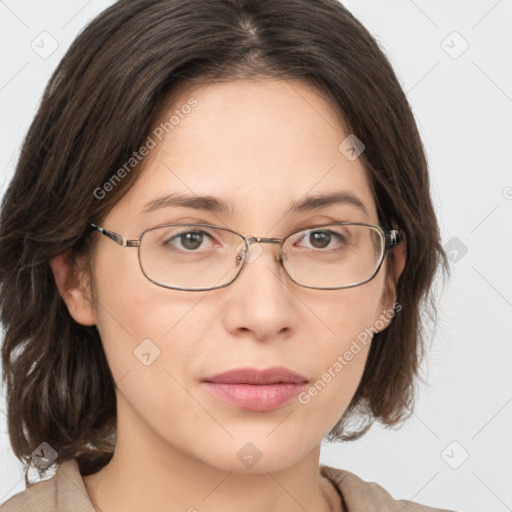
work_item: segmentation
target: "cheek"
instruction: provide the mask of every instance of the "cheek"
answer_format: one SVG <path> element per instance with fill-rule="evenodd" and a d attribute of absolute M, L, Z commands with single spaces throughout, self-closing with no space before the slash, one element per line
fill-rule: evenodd
<path fill-rule="evenodd" d="M 115 380 L 122 378 L 129 371 L 139 373 L 146 368 L 170 367 L 170 361 L 182 360 L 190 352 L 194 350 L 194 334 L 202 327 L 196 323 L 190 326 L 190 319 L 194 317 L 195 308 L 202 294 L 194 294 L 161 288 L 147 280 L 139 268 L 136 250 L 124 258 L 114 258 L 112 254 L 107 254 L 97 267 L 102 270 L 95 275 L 95 280 L 98 303 L 96 309 L 96 324 L 101 337 L 107 359 Z M 181 343 L 171 343 L 173 339 L 179 339 Z"/>
<path fill-rule="evenodd" d="M 319 414 L 311 414 L 312 422 L 326 422 L 333 426 L 337 422 L 348 406 L 360 382 L 371 345 L 372 329 L 375 325 L 375 315 L 378 310 L 382 282 L 376 279 L 360 287 L 334 292 L 330 300 L 316 304 L 316 311 L 320 311 L 319 318 L 326 334 L 316 338 L 315 349 L 312 354 L 317 362 L 315 380 L 299 397 L 299 402 L 309 411 L 317 410 Z"/>
<path fill-rule="evenodd" d="M 102 297 L 109 310 L 100 312 L 100 333 L 108 364 L 115 382 L 125 421 L 127 417 L 136 422 L 136 418 L 145 418 L 164 437 L 184 439 L 191 436 L 185 444 L 194 442 L 192 433 L 187 426 L 195 422 L 199 425 L 208 421 L 197 402 L 191 398 L 189 391 L 189 374 L 200 351 L 200 340 L 204 338 L 205 326 L 197 321 L 196 304 L 199 298 L 176 296 L 173 291 L 157 287 L 148 282 L 149 287 L 144 287 L 136 294 L 129 286 L 116 292 L 105 289 Z M 176 424 L 176 410 L 186 411 L 186 421 Z"/>
<path fill-rule="evenodd" d="M 379 318 L 383 280 L 379 275 L 375 279 L 361 286 L 332 292 L 332 295 L 325 295 L 321 297 L 321 302 L 317 297 L 315 310 L 321 323 L 325 328 L 326 334 L 320 338 L 322 345 L 321 353 L 332 355 L 332 351 L 347 350 L 352 341 L 358 338 L 361 340 L 370 329 L 375 326 L 376 319 Z"/>

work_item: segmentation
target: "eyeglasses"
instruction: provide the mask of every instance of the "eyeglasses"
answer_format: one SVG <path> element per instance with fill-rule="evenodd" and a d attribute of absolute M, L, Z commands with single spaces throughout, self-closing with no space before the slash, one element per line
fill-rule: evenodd
<path fill-rule="evenodd" d="M 238 277 L 245 263 L 252 263 L 263 251 L 262 243 L 279 244 L 278 261 L 293 282 L 302 287 L 327 290 L 349 288 L 361 285 L 373 279 L 378 272 L 388 251 L 402 242 L 403 238 L 397 229 L 386 231 L 378 225 L 348 222 L 337 222 L 318 226 L 311 226 L 295 230 L 283 238 L 246 237 L 228 228 L 207 224 L 168 224 L 151 227 L 142 232 L 137 240 L 132 240 L 91 223 L 93 228 L 123 247 L 138 247 L 139 265 L 147 279 L 159 286 L 172 289 L 190 291 L 203 291 L 221 288 L 229 285 Z M 250 258 L 251 244 L 256 245 Z"/>

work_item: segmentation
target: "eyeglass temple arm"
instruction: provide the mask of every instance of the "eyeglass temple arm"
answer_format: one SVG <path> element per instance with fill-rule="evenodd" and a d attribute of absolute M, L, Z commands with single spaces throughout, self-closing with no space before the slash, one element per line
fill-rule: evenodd
<path fill-rule="evenodd" d="M 127 238 L 116 233 L 97 226 L 96 224 L 90 223 L 91 226 L 95 228 L 99 232 L 115 242 L 119 245 L 123 247 L 137 247 L 141 244 L 139 240 L 128 240 Z"/>
<path fill-rule="evenodd" d="M 399 245 L 404 239 L 402 234 L 398 230 L 394 229 L 393 229 L 386 234 L 386 250 L 388 250 L 394 247 Z"/>

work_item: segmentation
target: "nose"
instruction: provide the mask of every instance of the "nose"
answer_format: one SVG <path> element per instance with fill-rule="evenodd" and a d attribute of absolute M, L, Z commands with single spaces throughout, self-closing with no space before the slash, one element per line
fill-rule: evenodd
<path fill-rule="evenodd" d="M 278 239 L 251 238 L 248 252 L 241 255 L 246 257 L 242 270 L 235 281 L 225 288 L 226 297 L 223 319 L 226 329 L 235 336 L 245 336 L 249 334 L 259 340 L 271 339 L 277 336 L 286 337 L 296 330 L 298 321 L 296 292 L 292 288 L 296 286 L 286 275 L 278 259 Z"/>

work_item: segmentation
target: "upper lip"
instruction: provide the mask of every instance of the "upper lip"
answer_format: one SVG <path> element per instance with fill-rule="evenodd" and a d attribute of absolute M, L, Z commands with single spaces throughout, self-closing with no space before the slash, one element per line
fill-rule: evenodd
<path fill-rule="evenodd" d="M 231 370 L 203 379 L 206 382 L 236 384 L 262 384 L 285 383 L 303 383 L 308 382 L 307 378 L 284 367 L 273 367 L 260 370 L 256 368 L 245 367 L 247 368 L 239 368 Z"/>

